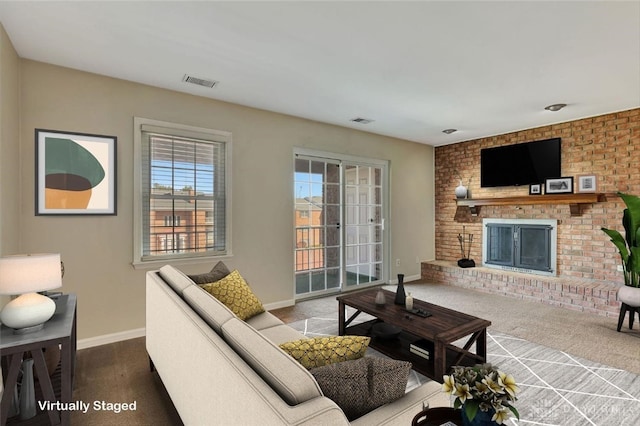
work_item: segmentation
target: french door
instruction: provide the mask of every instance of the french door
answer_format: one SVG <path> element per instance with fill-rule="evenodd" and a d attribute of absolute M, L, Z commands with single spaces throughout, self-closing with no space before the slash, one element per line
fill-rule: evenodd
<path fill-rule="evenodd" d="M 300 153 L 295 154 L 294 190 L 295 270 L 295 298 L 301 298 L 377 284 L 384 281 L 386 244 L 384 221 L 386 206 L 385 198 L 386 162 L 374 162 L 349 158 L 331 158 Z"/>

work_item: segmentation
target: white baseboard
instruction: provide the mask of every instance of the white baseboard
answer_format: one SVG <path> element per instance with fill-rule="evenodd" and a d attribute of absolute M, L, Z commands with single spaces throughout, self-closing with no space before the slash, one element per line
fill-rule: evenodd
<path fill-rule="evenodd" d="M 404 278 L 404 283 L 408 283 L 411 281 L 422 279 L 420 274 L 416 274 L 418 275 L 406 276 Z M 390 280 L 389 283 L 392 284 L 398 284 L 398 282 L 397 277 L 396 279 Z"/>
<path fill-rule="evenodd" d="M 77 345 L 78 350 L 94 347 L 117 342 L 145 336 L 146 332 L 145 328 L 136 329 L 94 337 L 78 340 Z"/>
<path fill-rule="evenodd" d="M 295 305 L 295 301 L 292 299 L 288 300 L 287 300 L 266 304 L 264 306 L 265 310 L 269 311 L 286 307 L 289 307 Z"/>

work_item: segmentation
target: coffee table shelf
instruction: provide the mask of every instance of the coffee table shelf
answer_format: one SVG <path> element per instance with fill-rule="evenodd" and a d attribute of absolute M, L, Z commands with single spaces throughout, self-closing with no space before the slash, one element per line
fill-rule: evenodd
<path fill-rule="evenodd" d="M 339 303 L 339 334 L 371 335 L 372 324 L 381 321 L 399 328 L 403 331 L 394 339 L 372 338 L 370 346 L 391 358 L 409 361 L 413 363 L 415 370 L 438 382 L 442 382 L 442 377 L 454 365 L 472 365 L 486 361 L 486 329 L 492 322 L 443 307 L 414 299 L 414 307 L 426 310 L 433 315 L 424 318 L 408 313 L 403 306 L 388 303 L 383 307 L 375 306 L 375 288 L 336 297 Z M 421 339 L 434 343 L 429 361 L 410 352 L 409 344 Z M 367 313 L 375 319 L 357 324 L 351 322 L 362 313 Z M 347 305 L 357 311 L 347 319 L 345 313 Z M 394 300 L 394 293 L 384 290 L 387 300 Z M 454 344 L 467 337 L 466 343 L 461 347 Z M 475 343 L 475 352 L 469 351 Z"/>
<path fill-rule="evenodd" d="M 403 330 L 397 338 L 388 339 L 371 336 L 371 327 L 381 320 L 375 319 L 345 328 L 345 334 L 352 335 L 368 336 L 372 338 L 371 342 L 369 346 L 374 349 L 393 359 L 403 360 L 411 362 L 414 370 L 426 376 L 438 381 L 442 381 L 442 377 L 435 379 L 434 356 L 433 350 L 431 350 L 431 356 L 429 360 L 410 352 L 409 345 L 423 338 Z M 445 365 L 464 365 L 471 366 L 485 361 L 481 356 L 468 352 L 466 356 L 457 362 L 456 361 L 460 354 L 455 348 L 447 344 L 446 353 L 447 360 Z"/>

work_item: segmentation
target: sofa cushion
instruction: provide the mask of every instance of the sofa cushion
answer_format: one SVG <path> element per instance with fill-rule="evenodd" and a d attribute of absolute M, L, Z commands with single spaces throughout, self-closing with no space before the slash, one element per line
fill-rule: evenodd
<path fill-rule="evenodd" d="M 342 409 L 349 420 L 357 418 L 380 406 L 398 399 L 404 396 L 408 378 L 411 368 L 411 363 L 407 362 L 377 357 L 365 357 L 357 360 L 327 365 L 310 370 L 326 397 L 330 398 Z"/>
<path fill-rule="evenodd" d="M 170 265 L 165 265 L 159 269 L 159 273 L 166 283 L 170 285 L 177 294 L 182 295 L 184 289 L 196 284 L 181 271 Z"/>
<path fill-rule="evenodd" d="M 202 285 L 202 288 L 206 290 L 223 303 L 237 315 L 239 319 L 246 320 L 265 311 L 262 304 L 252 291 L 249 286 L 237 270 L 235 270 L 222 279 L 216 282 Z"/>
<path fill-rule="evenodd" d="M 230 272 L 226 265 L 220 260 L 211 270 L 210 272 L 201 274 L 194 274 L 187 276 L 197 284 L 202 284 L 211 283 L 219 280 L 225 277 L 230 274 Z"/>
<path fill-rule="evenodd" d="M 258 374 L 290 405 L 295 405 L 323 395 L 316 382 L 309 372 L 293 359 L 253 328 L 239 319 L 231 319 L 222 326 L 223 337 L 227 342 L 254 370 Z"/>
<path fill-rule="evenodd" d="M 213 330 L 220 334 L 222 325 L 229 320 L 236 317 L 232 311 L 221 302 L 198 286 L 194 286 L 187 288 L 183 291 L 183 298 L 207 323 Z"/>
<path fill-rule="evenodd" d="M 254 329 L 260 330 L 284 324 L 281 320 L 272 314 L 268 312 L 263 312 L 252 317 L 246 320 L 247 323 L 251 325 Z"/>
<path fill-rule="evenodd" d="M 362 336 L 329 336 L 308 339 L 304 339 L 283 343 L 279 345 L 281 348 L 308 369 L 319 367 L 329 364 L 339 362 L 361 358 L 365 353 L 368 347 L 370 341 L 370 337 Z"/>
<path fill-rule="evenodd" d="M 276 345 L 279 345 L 283 343 L 307 338 L 303 334 L 287 325 L 282 324 L 277 326 L 267 328 L 260 330 L 259 329 L 260 333 Z"/>

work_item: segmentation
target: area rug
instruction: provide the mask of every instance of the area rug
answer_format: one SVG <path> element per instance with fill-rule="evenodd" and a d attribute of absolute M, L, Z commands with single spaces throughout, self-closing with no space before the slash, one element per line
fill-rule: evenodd
<path fill-rule="evenodd" d="M 575 426 L 594 425 L 600 426 L 621 425 L 640 425 L 640 376 L 626 371 L 583 359 L 562 351 L 550 348 L 489 329 L 487 341 L 487 360 L 505 372 L 513 374 L 520 389 L 516 406 L 520 413 L 520 421 L 512 418 L 507 421 L 507 425 Z M 310 337 L 338 334 L 337 318 L 315 317 L 288 324 L 292 327 Z M 407 386 L 408 391 L 430 380 L 413 370 Z M 372 318 L 361 314 L 356 321 L 365 321 Z M 384 356 L 370 348 L 367 355 Z"/>

